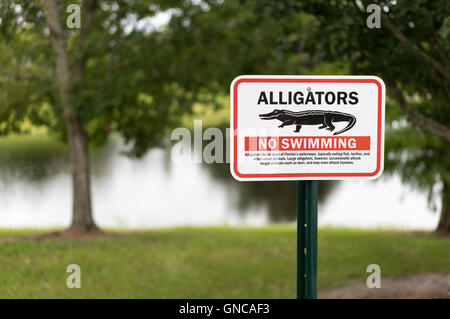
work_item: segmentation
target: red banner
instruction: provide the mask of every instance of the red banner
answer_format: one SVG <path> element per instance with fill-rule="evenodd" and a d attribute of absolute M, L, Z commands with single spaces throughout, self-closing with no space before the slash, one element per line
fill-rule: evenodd
<path fill-rule="evenodd" d="M 337 136 L 329 137 L 325 136 L 321 137 L 313 136 L 291 136 L 287 137 L 279 136 L 260 136 L 258 137 L 245 137 L 245 151 L 300 151 L 313 150 L 317 151 L 340 150 L 370 150 L 370 136 Z"/>

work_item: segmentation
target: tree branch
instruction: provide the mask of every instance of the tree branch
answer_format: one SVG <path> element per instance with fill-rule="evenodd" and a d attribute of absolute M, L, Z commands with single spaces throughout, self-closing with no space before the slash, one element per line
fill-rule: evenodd
<path fill-rule="evenodd" d="M 68 122 L 72 116 L 72 107 L 69 100 L 68 93 L 70 85 L 71 70 L 69 63 L 69 58 L 66 45 L 66 41 L 61 22 L 61 9 L 57 0 L 47 0 L 47 9 L 46 15 L 47 23 L 50 27 L 52 36 L 53 50 L 55 55 L 56 73 L 61 101 L 63 108 L 65 117 Z"/>
<path fill-rule="evenodd" d="M 21 81 L 52 81 L 52 78 L 48 76 L 40 74 L 26 73 L 28 74 L 22 73 L 18 73 L 14 72 L 14 73 L 0 71 L 0 80 L 2 79 L 6 79 L 6 81 L 12 81 L 10 80 Z"/>
<path fill-rule="evenodd" d="M 393 83 L 389 83 L 389 89 L 392 93 L 393 96 L 399 104 L 402 110 L 413 123 L 419 127 L 433 134 L 437 135 L 445 140 L 450 144 L 450 128 L 435 121 L 425 116 L 411 108 L 401 90 Z"/>
<path fill-rule="evenodd" d="M 47 24 L 53 37 L 53 38 L 57 38 L 59 39 L 64 38 L 63 30 L 61 25 L 59 21 L 60 15 L 60 8 L 56 2 L 52 1 L 48 1 L 47 15 L 46 16 Z"/>
<path fill-rule="evenodd" d="M 445 78 L 450 79 L 450 73 L 448 69 L 433 58 L 406 37 L 392 22 L 388 15 L 381 11 L 381 19 L 383 24 L 399 41 L 408 45 L 417 53 L 422 57 L 422 59 L 429 63 L 438 73 L 442 74 Z M 368 0 L 362 0 L 366 8 L 370 4 Z"/>
<path fill-rule="evenodd" d="M 51 87 L 45 87 L 40 90 L 39 91 L 36 96 L 32 97 L 34 98 L 25 99 L 23 98 L 18 101 L 15 102 L 14 105 L 15 108 L 20 108 L 35 103 L 39 101 L 45 96 L 50 93 L 52 93 L 54 88 L 50 86 Z"/>
<path fill-rule="evenodd" d="M 436 48 L 439 54 L 446 65 L 448 68 L 450 65 L 450 61 L 449 57 L 450 53 L 445 51 L 444 45 L 442 42 L 442 40 L 437 33 L 435 29 L 432 29 L 432 36 L 434 41 L 436 45 Z"/>

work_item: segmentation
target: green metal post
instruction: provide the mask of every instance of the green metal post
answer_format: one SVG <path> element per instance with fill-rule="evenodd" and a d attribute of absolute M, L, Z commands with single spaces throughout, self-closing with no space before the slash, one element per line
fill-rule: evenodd
<path fill-rule="evenodd" d="M 297 181 L 297 270 L 297 299 L 313 299 L 317 298 L 317 206 L 318 190 L 317 181 Z"/>

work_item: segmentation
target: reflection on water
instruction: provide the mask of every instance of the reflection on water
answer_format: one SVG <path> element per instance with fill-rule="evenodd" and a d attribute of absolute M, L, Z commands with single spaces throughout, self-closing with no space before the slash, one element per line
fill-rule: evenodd
<path fill-rule="evenodd" d="M 47 140 L 43 140 L 35 138 L 28 138 L 12 137 L 10 138 L 2 138 L 0 144 L 0 177 L 2 185 L 8 185 L 12 184 L 17 180 L 23 180 L 32 183 L 38 183 L 46 180 L 54 176 L 62 171 L 67 161 L 66 151 L 62 146 Z"/>
<path fill-rule="evenodd" d="M 170 150 L 154 149 L 138 160 L 129 158 L 120 154 L 125 148 L 117 138 L 103 147 L 91 151 L 92 158 L 94 213 L 98 224 L 103 227 L 163 227 L 189 225 L 264 225 L 271 222 L 295 221 L 296 212 L 296 182 L 237 182 L 230 176 L 228 164 L 173 164 L 170 159 Z M 66 148 L 47 139 L 34 138 L 9 138 L 0 140 L 0 227 L 35 227 L 66 226 L 70 223 L 71 201 L 70 179 Z M 396 178 L 378 183 L 367 181 L 323 182 L 319 183 L 319 223 L 336 225 L 369 227 L 374 226 L 388 226 L 416 228 L 434 228 L 438 216 L 429 212 L 424 194 L 413 192 L 402 186 Z"/>
<path fill-rule="evenodd" d="M 231 177 L 229 169 L 229 164 L 221 164 L 209 165 L 205 164 L 203 165 L 218 182 L 226 184 L 229 189 L 233 189 L 237 196 L 235 204 L 243 214 L 252 211 L 252 208 L 260 206 L 265 208 L 269 215 L 270 221 L 275 222 L 295 221 L 297 212 L 296 191 L 296 182 L 289 181 L 269 182 L 238 182 Z M 319 203 L 323 203 L 329 196 L 337 185 L 338 181 L 319 181 Z"/>
<path fill-rule="evenodd" d="M 6 185 L 18 181 L 22 181 L 34 184 L 44 183 L 57 176 L 68 172 L 68 156 L 67 147 L 59 143 L 55 140 L 40 136 L 13 136 L 6 138 L 0 138 L 0 184 Z M 117 143 L 108 143 L 103 147 L 92 150 L 93 173 L 97 178 L 108 173 L 109 158 L 113 156 L 117 156 Z"/>

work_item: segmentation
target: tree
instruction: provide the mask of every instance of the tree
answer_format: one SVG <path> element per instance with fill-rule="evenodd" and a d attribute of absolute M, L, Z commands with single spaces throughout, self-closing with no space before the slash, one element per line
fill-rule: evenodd
<path fill-rule="evenodd" d="M 345 61 L 350 67 L 350 74 L 370 74 L 379 75 L 387 84 L 388 101 L 386 134 L 387 134 L 386 171 L 397 171 L 405 181 L 422 188 L 426 188 L 432 193 L 436 185 L 441 185 L 442 209 L 437 231 L 450 234 L 450 128 L 448 124 L 450 120 L 450 3 L 445 0 L 430 1 L 410 0 L 385 1 L 381 0 L 330 1 L 326 0 L 294 1 L 287 1 L 281 4 L 277 1 L 262 1 L 261 6 L 270 7 L 273 14 L 285 19 L 299 12 L 306 12 L 314 16 L 316 25 L 306 45 L 311 55 L 320 57 L 324 61 Z M 378 4 L 381 9 L 381 28 L 369 29 L 366 24 L 369 13 L 365 10 L 369 4 Z"/>
<path fill-rule="evenodd" d="M 202 83 L 201 71 L 212 66 L 208 64 L 213 61 L 216 68 L 207 79 L 210 88 L 226 86 L 234 76 L 241 74 L 302 74 L 321 73 L 378 75 L 386 82 L 387 88 L 386 165 L 386 173 L 398 172 L 404 181 L 433 193 L 437 185 L 441 188 L 442 211 L 437 231 L 445 233 L 450 233 L 450 129 L 448 125 L 450 121 L 450 62 L 449 58 L 450 42 L 450 4 L 447 0 L 427 1 L 416 0 L 372 1 L 289 0 L 285 1 L 264 0 L 248 1 L 227 1 L 221 4 L 212 5 L 210 10 L 193 14 L 181 14 L 171 21 L 170 31 L 178 43 L 189 68 L 196 70 L 195 84 Z M 365 12 L 369 2 L 381 6 L 381 29 L 370 29 L 366 23 L 371 12 Z M 189 44 L 193 37 L 203 40 L 197 45 Z"/>
<path fill-rule="evenodd" d="M 140 156 L 148 147 L 163 142 L 167 127 L 174 124 L 184 108 L 173 101 L 181 101 L 184 94 L 164 72 L 168 67 L 167 57 L 157 52 L 160 39 L 156 30 L 151 38 L 148 37 L 150 25 L 145 21 L 161 12 L 177 6 L 182 7 L 182 1 L 100 1 L 94 0 L 72 1 L 45 0 L 37 1 L 23 1 L 5 0 L 0 3 L 0 118 L 0 134 L 22 131 L 22 122 L 28 121 L 35 125 L 46 125 L 50 131 L 58 133 L 69 143 L 73 196 L 72 223 L 68 231 L 81 232 L 98 230 L 93 217 L 91 201 L 89 151 L 89 142 L 103 143 L 112 132 L 118 132 L 133 146 L 130 154 Z M 75 4 L 81 8 L 81 29 L 67 27 L 77 24 L 65 20 L 76 11 L 66 11 L 67 6 Z"/>

